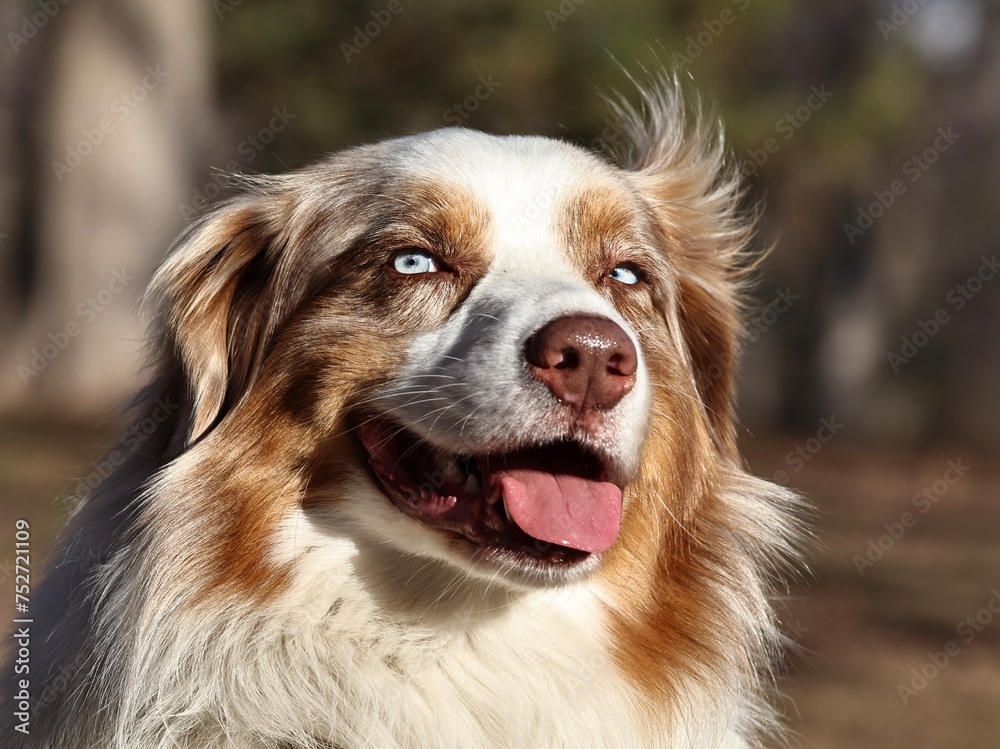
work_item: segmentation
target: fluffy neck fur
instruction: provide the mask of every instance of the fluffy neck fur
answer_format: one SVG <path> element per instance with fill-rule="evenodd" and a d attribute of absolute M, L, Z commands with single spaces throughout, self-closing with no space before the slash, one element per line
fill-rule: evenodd
<path fill-rule="evenodd" d="M 36 692 L 35 731 L 27 741 L 8 729 L 9 747 L 148 749 L 174 747 L 325 749 L 440 747 L 748 747 L 774 727 L 773 716 L 760 710 L 769 684 L 766 670 L 780 639 L 766 599 L 765 571 L 788 554 L 788 509 L 795 501 L 791 494 L 734 470 L 727 478 L 735 529 L 724 541 L 728 547 L 710 555 L 717 618 L 701 636 L 708 651 L 731 653 L 730 659 L 691 663 L 670 676 L 669 702 L 658 701 L 632 681 L 615 657 L 611 621 L 622 615 L 598 579 L 563 590 L 514 591 L 469 580 L 437 563 L 394 555 L 349 528 L 331 540 L 338 517 L 323 518 L 322 529 L 298 512 L 284 519 L 279 534 L 291 585 L 267 603 L 232 597 L 196 599 L 198 570 L 170 565 L 171 549 L 199 543 L 181 528 L 152 530 L 144 513 L 154 503 L 199 501 L 197 484 L 182 475 L 193 467 L 182 457 L 165 467 L 150 491 L 133 501 L 125 490 L 92 498 L 76 517 L 81 528 L 64 540 L 40 599 L 60 601 L 61 614 L 39 617 L 45 629 L 35 637 L 60 647 L 39 649 L 39 671 L 49 671 L 47 686 Z M 136 456 L 135 478 L 150 474 L 149 454 Z M 169 439 L 151 449 L 170 454 Z M 95 538 L 119 539 L 102 548 Z M 62 597 L 54 591 L 87 590 Z"/>

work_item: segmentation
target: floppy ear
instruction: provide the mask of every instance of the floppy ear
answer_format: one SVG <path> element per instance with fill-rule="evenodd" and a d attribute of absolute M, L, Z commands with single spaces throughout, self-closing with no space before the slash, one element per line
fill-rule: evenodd
<path fill-rule="evenodd" d="M 689 117 L 676 82 L 661 77 L 648 88 L 640 87 L 642 102 L 639 110 L 624 102 L 614 104 L 630 143 L 619 159 L 645 197 L 654 214 L 666 255 L 677 271 L 680 328 L 695 375 L 695 384 L 716 444 L 725 454 L 735 455 L 734 394 L 741 332 L 741 300 L 744 280 L 749 271 L 746 251 L 753 233 L 756 218 L 740 209 L 742 195 L 737 173 L 725 165 L 724 148 L 718 129 L 706 124 L 697 104 Z"/>
<path fill-rule="evenodd" d="M 196 223 L 178 240 L 169 257 L 151 281 L 150 292 L 160 310 L 166 343 L 181 359 L 192 403 L 188 439 L 189 445 L 211 428 L 248 388 L 260 366 L 278 311 L 272 306 L 272 277 L 276 263 L 275 196 L 257 194 L 241 196 L 219 207 Z"/>

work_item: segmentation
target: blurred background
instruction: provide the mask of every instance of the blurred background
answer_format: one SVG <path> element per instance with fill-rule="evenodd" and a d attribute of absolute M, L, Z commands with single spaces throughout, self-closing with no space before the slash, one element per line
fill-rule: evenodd
<path fill-rule="evenodd" d="M 226 192 L 226 174 L 284 171 L 343 147 L 441 126 L 466 126 L 497 133 L 543 133 L 601 151 L 616 146 L 616 123 L 598 93 L 632 89 L 616 60 L 633 72 L 660 59 L 715 107 L 753 199 L 767 201 L 761 239 L 774 245 L 755 290 L 740 402 L 747 456 L 753 471 L 806 492 L 816 504 L 820 548 L 811 561 L 812 577 L 790 591 L 783 624 L 803 652 L 791 660 L 784 707 L 798 747 L 907 749 L 1000 747 L 1000 332 L 1000 6 L 985 0 L 903 0 L 897 1 L 711 0 L 683 2 L 560 0 L 464 3 L 457 0 L 386 0 L 328 3 L 317 0 L 7 0 L 0 9 L 0 531 L 0 566 L 5 612 L 13 589 L 13 521 L 22 516 L 31 522 L 35 570 L 79 487 L 100 474 L 102 444 L 122 433 L 117 409 L 140 378 L 141 290 L 184 223 Z"/>

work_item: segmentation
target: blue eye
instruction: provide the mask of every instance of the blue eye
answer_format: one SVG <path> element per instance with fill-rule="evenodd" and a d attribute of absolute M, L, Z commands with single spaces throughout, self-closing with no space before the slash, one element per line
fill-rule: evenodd
<path fill-rule="evenodd" d="M 609 275 L 614 280 L 627 285 L 636 285 L 640 280 L 640 275 L 638 270 L 633 266 L 626 264 L 622 264 L 615 267 Z"/>
<path fill-rule="evenodd" d="M 393 269 L 402 274 L 409 275 L 432 273 L 440 271 L 440 264 L 430 253 L 413 250 L 397 252 L 390 261 Z"/>

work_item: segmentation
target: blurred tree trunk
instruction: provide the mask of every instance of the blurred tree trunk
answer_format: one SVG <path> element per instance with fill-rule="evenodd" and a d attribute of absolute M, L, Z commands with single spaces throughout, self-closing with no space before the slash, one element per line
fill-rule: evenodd
<path fill-rule="evenodd" d="M 216 120 L 213 108 L 208 6 L 195 0 L 75 0 L 69 4 L 27 2 L 3 9 L 0 24 L 4 80 L 0 89 L 0 183 L 1 287 L 0 412 L 41 412 L 63 418 L 88 418 L 108 412 L 139 380 L 139 342 L 144 332 L 137 305 L 148 278 L 183 223 L 177 207 L 188 201 L 196 168 L 203 163 Z"/>

